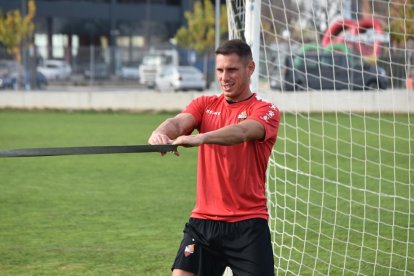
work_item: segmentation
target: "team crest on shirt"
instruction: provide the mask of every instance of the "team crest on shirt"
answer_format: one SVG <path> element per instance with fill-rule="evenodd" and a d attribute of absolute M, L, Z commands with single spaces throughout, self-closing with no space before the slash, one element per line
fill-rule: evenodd
<path fill-rule="evenodd" d="M 189 244 L 191 245 L 187 245 L 185 248 L 184 254 L 186 258 L 187 257 L 194 253 L 195 248 L 195 244 Z"/>
<path fill-rule="evenodd" d="M 247 117 L 247 113 L 248 112 L 244 111 L 240 113 L 237 118 L 238 120 L 238 122 L 240 122 L 246 119 Z"/>

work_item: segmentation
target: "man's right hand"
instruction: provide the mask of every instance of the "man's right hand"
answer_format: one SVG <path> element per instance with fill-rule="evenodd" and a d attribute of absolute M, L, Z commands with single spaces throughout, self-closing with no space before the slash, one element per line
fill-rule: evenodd
<path fill-rule="evenodd" d="M 158 145 L 171 144 L 173 141 L 166 135 L 161 133 L 153 132 L 148 141 L 148 143 L 154 145 Z"/>
<path fill-rule="evenodd" d="M 148 141 L 149 144 L 153 145 L 157 145 L 172 144 L 173 140 L 170 139 L 167 135 L 158 133 L 157 132 L 153 132 Z M 174 155 L 179 156 L 179 152 L 177 151 L 172 152 Z M 160 152 L 161 154 L 161 156 L 163 156 L 168 152 Z"/>
<path fill-rule="evenodd" d="M 158 145 L 172 144 L 175 138 L 176 138 L 187 133 L 191 133 L 195 127 L 195 120 L 192 114 L 188 113 L 181 113 L 173 118 L 166 119 L 156 130 L 155 129 L 148 140 L 148 143 L 153 145 L 157 144 Z M 180 154 L 176 151 L 172 152 L 177 156 Z M 163 155 L 167 154 L 164 151 L 162 154 Z"/>

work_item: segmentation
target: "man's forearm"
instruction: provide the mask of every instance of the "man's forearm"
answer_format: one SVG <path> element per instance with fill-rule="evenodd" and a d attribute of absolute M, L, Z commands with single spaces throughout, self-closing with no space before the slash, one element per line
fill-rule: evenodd
<path fill-rule="evenodd" d="M 259 123 L 251 120 L 248 122 L 227 126 L 216 130 L 196 135 L 185 136 L 181 136 L 174 140 L 173 144 L 187 146 L 198 146 L 202 144 L 215 144 L 228 146 L 238 144 L 247 141 L 262 139 L 264 134 L 264 130 L 262 125 Z"/>
<path fill-rule="evenodd" d="M 190 114 L 180 114 L 175 117 L 167 119 L 162 123 L 153 131 L 151 136 L 148 141 L 151 144 L 169 144 L 173 142 L 173 140 L 182 135 L 186 134 L 190 132 L 194 129 L 194 117 Z"/>
<path fill-rule="evenodd" d="M 181 135 L 181 131 L 179 127 L 179 124 L 174 121 L 174 118 L 169 118 L 159 125 L 153 132 L 153 134 L 159 134 L 168 136 L 170 139 L 174 139 Z"/>
<path fill-rule="evenodd" d="M 243 127 L 239 125 L 232 125 L 217 130 L 205 133 L 199 134 L 203 144 L 211 144 L 228 145 L 232 145 L 241 143 L 247 140 L 247 130 Z"/>

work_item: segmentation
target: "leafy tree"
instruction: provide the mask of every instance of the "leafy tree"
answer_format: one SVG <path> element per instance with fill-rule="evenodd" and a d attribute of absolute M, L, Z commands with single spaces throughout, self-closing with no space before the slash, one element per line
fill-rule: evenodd
<path fill-rule="evenodd" d="M 399 44 L 404 44 L 410 40 L 414 40 L 414 25 L 412 20 L 414 17 L 414 0 L 400 0 L 394 2 L 391 8 L 390 37 Z"/>
<path fill-rule="evenodd" d="M 207 75 L 207 62 L 210 55 L 214 51 L 215 45 L 215 10 L 211 0 L 200 0 L 195 3 L 192 11 L 186 11 L 184 15 L 187 21 L 187 26 L 179 28 L 175 36 L 178 45 L 188 49 L 194 49 L 196 52 L 204 55 L 204 74 Z M 225 39 L 228 32 L 226 5 L 221 5 L 220 10 L 221 17 L 220 20 L 220 35 L 221 39 Z"/>
<path fill-rule="evenodd" d="M 394 2 L 391 8 L 390 36 L 392 41 L 396 42 L 397 45 L 402 46 L 402 48 L 412 49 L 414 42 L 414 24 L 412 19 L 414 18 L 414 0 L 399 0 Z M 414 78 L 414 73 L 412 59 L 413 61 L 413 55 L 411 51 L 408 51 L 406 58 L 406 67 L 407 77 Z"/>
<path fill-rule="evenodd" d="M 0 41 L 6 48 L 8 52 L 14 56 L 15 60 L 19 63 L 21 60 L 21 52 L 22 48 L 26 46 L 29 42 L 28 38 L 30 37 L 33 32 L 35 27 L 33 21 L 34 15 L 35 17 L 36 8 L 34 0 L 29 0 L 28 5 L 28 11 L 26 15 L 22 16 L 19 10 L 13 10 L 6 13 L 5 16 L 0 10 Z"/>

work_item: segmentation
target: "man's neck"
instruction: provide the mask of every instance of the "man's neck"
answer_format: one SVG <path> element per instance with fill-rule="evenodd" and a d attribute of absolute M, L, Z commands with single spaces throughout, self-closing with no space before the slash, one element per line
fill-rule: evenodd
<path fill-rule="evenodd" d="M 231 99 L 226 99 L 226 101 L 230 104 L 232 104 L 248 100 L 249 99 L 254 95 L 252 92 L 249 92 L 249 94 L 247 96 L 237 100 Z"/>

